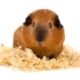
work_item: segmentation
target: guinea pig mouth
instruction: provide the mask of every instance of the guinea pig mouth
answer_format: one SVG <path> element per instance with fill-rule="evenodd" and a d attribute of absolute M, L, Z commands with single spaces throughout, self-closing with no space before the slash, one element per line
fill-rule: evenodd
<path fill-rule="evenodd" d="M 43 35 L 38 35 L 37 34 L 36 39 L 38 46 L 39 47 L 43 47 L 43 45 L 45 42 L 46 36 L 42 34 Z"/>

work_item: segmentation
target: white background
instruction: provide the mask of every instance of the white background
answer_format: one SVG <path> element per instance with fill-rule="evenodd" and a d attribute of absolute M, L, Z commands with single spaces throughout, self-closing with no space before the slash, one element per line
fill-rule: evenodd
<path fill-rule="evenodd" d="M 79 68 L 75 69 L 73 69 L 59 70 L 48 71 L 34 72 L 24 72 L 16 70 L 14 70 L 9 68 L 1 67 L 0 65 L 0 80 L 80 80 L 80 69 Z"/>
<path fill-rule="evenodd" d="M 80 2 L 79 2 L 80 0 L 0 0 L 0 44 L 2 43 L 7 46 L 12 46 L 13 34 L 16 28 L 20 26 L 24 21 L 26 16 L 31 12 L 37 9 L 43 8 L 47 8 L 52 10 L 56 12 L 60 17 L 60 19 L 63 25 L 64 25 L 66 37 L 65 42 L 65 44 L 71 46 L 75 49 L 79 51 L 80 51 Z M 56 79 L 54 80 L 80 80 L 79 78 L 80 70 L 72 70 L 66 71 L 66 70 L 58 72 L 54 72 L 54 70 L 51 74 L 51 72 L 46 72 L 45 71 L 46 75 L 41 73 L 37 73 L 33 74 L 34 73 L 29 74 L 27 73 L 24 75 L 23 73 L 15 72 L 11 70 L 3 69 L 5 68 L 0 68 L 0 80 L 11 80 L 11 76 L 13 80 L 21 80 L 29 78 L 29 80 L 31 79 L 38 80 L 38 79 L 40 80 L 44 79 L 43 80 Z M 26 75 L 27 74 L 29 75 Z M 46 76 L 43 76 L 44 75 Z"/>

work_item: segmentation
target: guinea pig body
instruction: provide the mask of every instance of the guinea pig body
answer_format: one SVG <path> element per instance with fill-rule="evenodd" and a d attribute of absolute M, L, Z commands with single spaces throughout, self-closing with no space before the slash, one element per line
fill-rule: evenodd
<path fill-rule="evenodd" d="M 13 45 L 14 47 L 18 47 L 19 45 L 23 47 L 21 48 L 28 48 L 32 49 L 35 54 L 39 57 L 42 58 L 44 56 L 48 57 L 49 58 L 54 58 L 58 56 L 61 52 L 63 48 L 64 39 L 65 37 L 63 25 L 61 23 L 58 17 L 54 12 L 47 9 L 41 9 L 36 11 L 35 11 L 30 14 L 26 19 L 22 26 L 19 27 L 14 33 L 13 41 Z"/>

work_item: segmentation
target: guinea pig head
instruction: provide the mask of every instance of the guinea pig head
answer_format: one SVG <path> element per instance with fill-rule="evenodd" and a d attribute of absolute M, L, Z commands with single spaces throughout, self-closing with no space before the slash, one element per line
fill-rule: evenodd
<path fill-rule="evenodd" d="M 63 27 L 57 15 L 53 12 L 49 10 L 44 9 L 40 10 L 39 10 L 32 13 L 28 16 L 23 24 L 27 27 L 32 27 L 33 29 L 34 34 L 33 32 L 35 39 L 36 40 L 40 42 L 44 41 L 46 37 L 48 34 L 48 33 L 51 29 L 52 28 L 56 27 L 56 28 L 60 29 L 63 28 Z"/>

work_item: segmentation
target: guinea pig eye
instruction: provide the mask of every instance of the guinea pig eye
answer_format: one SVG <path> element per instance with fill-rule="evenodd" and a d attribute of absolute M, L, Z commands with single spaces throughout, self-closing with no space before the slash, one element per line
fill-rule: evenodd
<path fill-rule="evenodd" d="M 32 27 L 36 26 L 35 25 L 35 22 L 34 21 Z"/>
<path fill-rule="evenodd" d="M 52 24 L 50 22 L 48 25 L 49 28 L 52 28 Z"/>
<path fill-rule="evenodd" d="M 61 29 L 62 27 L 63 29 L 63 26 L 60 21 L 57 15 L 56 15 L 54 24 L 56 27 Z"/>
<path fill-rule="evenodd" d="M 31 14 L 24 20 L 26 21 L 22 24 L 27 26 L 30 25 L 32 23 Z"/>

